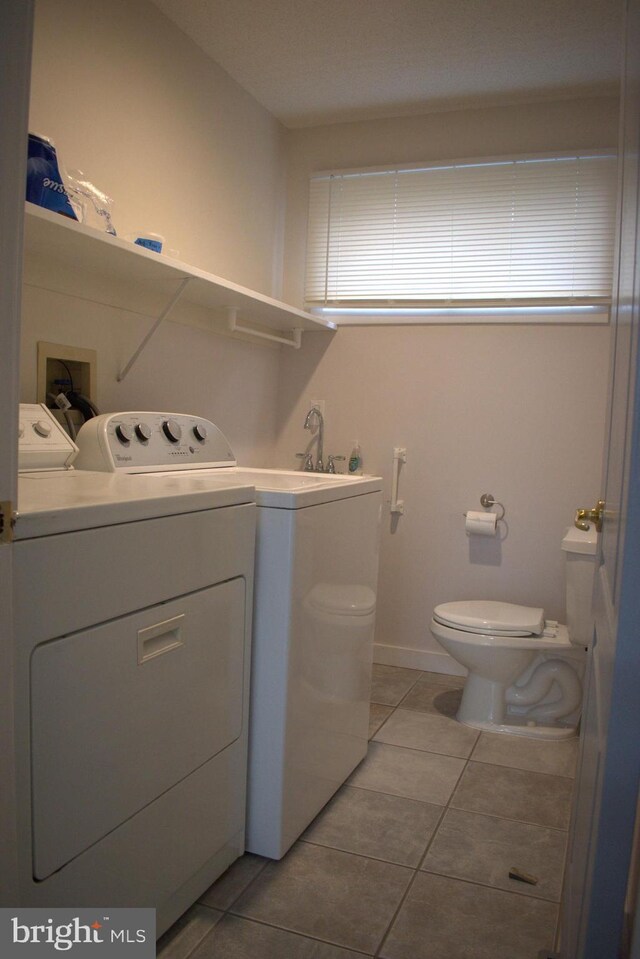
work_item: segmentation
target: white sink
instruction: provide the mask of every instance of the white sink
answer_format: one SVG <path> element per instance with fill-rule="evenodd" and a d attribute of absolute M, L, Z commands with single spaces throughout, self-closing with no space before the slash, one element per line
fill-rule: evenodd
<path fill-rule="evenodd" d="M 253 485 L 256 489 L 256 500 L 259 505 L 286 508 L 299 508 L 324 502 L 328 498 L 334 500 L 370 492 L 381 488 L 381 478 L 372 476 L 352 476 L 345 474 L 325 474 L 288 470 L 266 469 L 255 469 L 239 467 L 215 469 L 217 475 L 232 474 L 244 485 Z"/>
<path fill-rule="evenodd" d="M 350 483 L 361 481 L 364 477 L 341 474 L 324 474 L 298 471 L 246 469 L 238 466 L 235 471 L 242 482 L 247 484 L 275 490 L 299 490 L 338 485 L 342 483 Z"/>

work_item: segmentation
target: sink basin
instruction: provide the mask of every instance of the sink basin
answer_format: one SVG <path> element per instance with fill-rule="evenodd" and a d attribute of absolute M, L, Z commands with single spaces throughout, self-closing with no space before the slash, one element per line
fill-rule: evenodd
<path fill-rule="evenodd" d="M 255 469 L 239 467 L 223 468 L 215 469 L 217 475 L 232 474 L 244 485 L 253 485 L 256 489 L 256 500 L 258 505 L 285 508 L 297 508 L 317 504 L 325 501 L 330 497 L 332 501 L 381 489 L 381 478 L 372 476 L 352 476 L 345 474 L 327 474 L 275 469 Z"/>
<path fill-rule="evenodd" d="M 265 489 L 284 490 L 301 490 L 331 486 L 362 481 L 363 477 L 359 476 L 349 476 L 345 474 L 318 474 L 296 471 L 246 469 L 238 466 L 235 471 L 239 478 L 244 483 Z"/>

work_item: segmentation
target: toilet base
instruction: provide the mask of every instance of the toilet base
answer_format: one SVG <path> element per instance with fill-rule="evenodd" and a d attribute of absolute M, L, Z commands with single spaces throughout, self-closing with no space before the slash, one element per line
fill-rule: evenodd
<path fill-rule="evenodd" d="M 461 719 L 459 715 L 455 718 L 463 725 L 491 733 L 504 734 L 526 738 L 551 741 L 560 741 L 577 737 L 577 726 L 552 726 L 533 723 L 530 719 L 527 723 L 525 716 L 522 722 L 518 722 L 518 717 L 510 716 L 512 723 L 494 723 L 486 721 L 474 720 L 473 721 Z"/>

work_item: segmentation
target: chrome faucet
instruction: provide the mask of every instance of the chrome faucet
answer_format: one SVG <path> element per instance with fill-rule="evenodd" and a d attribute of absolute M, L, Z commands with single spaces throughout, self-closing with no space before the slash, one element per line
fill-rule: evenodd
<path fill-rule="evenodd" d="M 326 472 L 329 474 L 336 474 L 337 470 L 336 471 L 335 461 L 343 461 L 347 458 L 342 455 L 328 455 L 328 463 Z"/>
<path fill-rule="evenodd" d="M 315 416 L 318 426 L 317 459 L 315 469 L 316 472 L 324 472 L 323 453 L 324 429 L 324 419 L 321 411 L 317 406 L 313 406 L 306 415 L 304 426 L 304 430 L 311 430 L 312 426 L 312 420 Z"/>

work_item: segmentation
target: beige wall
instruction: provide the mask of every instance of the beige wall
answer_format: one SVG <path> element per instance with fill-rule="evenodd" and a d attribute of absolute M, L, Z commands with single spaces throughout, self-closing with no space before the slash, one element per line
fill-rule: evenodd
<path fill-rule="evenodd" d="M 383 525 L 376 657 L 379 661 L 447 670 L 452 664 L 429 634 L 430 613 L 436 603 L 465 598 L 491 598 L 544 606 L 549 618 L 563 618 L 564 604 L 560 540 L 578 505 L 591 505 L 599 491 L 608 366 L 607 327 L 486 325 L 344 328 L 333 335 L 305 334 L 301 354 L 281 357 L 280 428 L 275 459 L 293 464 L 292 454 L 304 447 L 303 421 L 310 399 L 326 399 L 326 451 L 348 455 L 353 439 L 361 440 L 365 471 L 382 473 L 389 500 L 393 446 L 406 446 L 408 459 L 400 479 L 406 514 L 393 522 L 387 504 Z M 433 159 L 607 146 L 616 143 L 617 102 L 601 99 L 338 125 L 289 133 L 289 167 L 284 296 L 301 303 L 308 176 L 313 170 L 420 161 Z M 482 492 L 491 492 L 505 504 L 507 523 L 501 526 L 501 541 L 466 537 L 462 513 L 477 508 Z"/>
<path fill-rule="evenodd" d="M 65 165 L 80 168 L 115 200 L 115 225 L 121 235 L 140 229 L 161 233 L 187 263 L 268 294 L 272 292 L 273 249 L 279 220 L 284 128 L 147 0 L 37 0 L 33 60 L 30 129 L 51 136 Z"/>
<path fill-rule="evenodd" d="M 264 293 L 280 294 L 285 131 L 278 122 L 148 2 L 141 0 L 37 0 L 29 129 L 51 136 L 66 167 L 78 167 L 114 198 L 114 223 L 120 235 L 139 229 L 161 233 L 184 261 Z M 124 383 L 116 384 L 115 375 L 148 329 L 152 318 L 101 306 L 90 299 L 55 295 L 27 286 L 24 305 L 21 401 L 34 401 L 37 339 L 97 349 L 99 376 L 97 401 L 101 409 L 156 408 L 196 412 L 217 421 L 241 456 L 258 464 L 266 462 L 275 434 L 275 398 L 279 350 L 240 342 L 166 321 Z"/>

